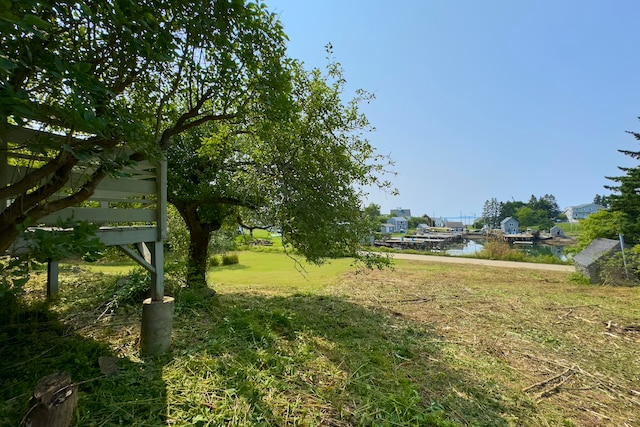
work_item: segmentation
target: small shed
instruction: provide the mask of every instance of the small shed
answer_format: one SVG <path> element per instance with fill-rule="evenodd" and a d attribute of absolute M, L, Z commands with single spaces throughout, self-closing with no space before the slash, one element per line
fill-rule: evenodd
<path fill-rule="evenodd" d="M 427 224 L 418 224 L 416 228 L 416 233 L 419 234 L 424 234 L 429 232 L 430 228 L 431 227 Z"/>
<path fill-rule="evenodd" d="M 553 226 L 550 230 L 550 233 L 553 238 L 560 237 L 565 237 L 565 235 L 564 230 L 560 227 L 556 225 L 557 226 Z"/>
<path fill-rule="evenodd" d="M 620 242 L 617 240 L 602 238 L 597 238 L 584 249 L 574 257 L 574 265 L 577 271 L 587 276 L 592 284 L 600 284 L 600 262 L 615 253 L 621 250 Z"/>
<path fill-rule="evenodd" d="M 388 234 L 393 233 L 395 228 L 394 224 L 386 223 L 382 224 L 381 223 L 380 232 L 384 234 Z"/>

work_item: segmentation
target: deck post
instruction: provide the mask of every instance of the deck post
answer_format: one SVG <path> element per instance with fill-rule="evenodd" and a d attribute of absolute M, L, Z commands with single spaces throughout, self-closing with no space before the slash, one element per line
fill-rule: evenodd
<path fill-rule="evenodd" d="M 164 354 L 170 349 L 174 304 L 174 298 L 164 296 L 164 242 L 166 234 L 167 219 L 166 215 L 167 201 L 167 163 L 165 159 L 158 163 L 157 176 L 157 234 L 156 241 L 146 243 L 151 255 L 151 263 L 154 268 L 151 275 L 152 280 L 151 287 L 151 298 L 146 299 L 143 303 L 142 319 L 140 341 L 140 353 L 144 356 L 156 356 Z"/>
<path fill-rule="evenodd" d="M 58 261 L 48 260 L 47 265 L 47 297 L 49 298 L 54 297 L 58 295 L 58 289 L 59 263 Z"/>
<path fill-rule="evenodd" d="M 151 274 L 151 299 L 154 301 L 162 301 L 164 296 L 164 253 L 163 242 L 159 242 L 146 242 L 146 245 L 151 255 L 151 263 L 155 270 Z"/>

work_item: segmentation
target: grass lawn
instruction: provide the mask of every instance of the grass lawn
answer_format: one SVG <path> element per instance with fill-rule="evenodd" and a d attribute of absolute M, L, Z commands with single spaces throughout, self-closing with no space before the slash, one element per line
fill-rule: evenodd
<path fill-rule="evenodd" d="M 140 274 L 126 282 L 107 271 L 68 269 L 61 274 L 61 297 L 44 304 L 43 277 L 34 278 L 24 299 L 2 306 L 0 345 L 0 426 L 17 426 L 28 409 L 29 395 L 37 379 L 58 369 L 66 370 L 79 385 L 80 395 L 74 426 L 372 426 L 609 426 L 640 426 L 640 288 L 595 287 L 573 283 L 567 273 L 532 270 L 398 261 L 393 271 L 353 271 L 348 260 L 339 260 L 321 267 L 305 266 L 307 275 L 300 274 L 294 261 L 281 254 L 241 252 L 239 265 L 211 268 L 208 279 L 218 293 L 210 298 L 184 288 L 177 293 L 172 352 L 164 357 L 141 359 L 137 351 L 140 319 Z M 102 375 L 97 362 L 100 355 L 116 358 L 118 370 L 113 376 Z"/>

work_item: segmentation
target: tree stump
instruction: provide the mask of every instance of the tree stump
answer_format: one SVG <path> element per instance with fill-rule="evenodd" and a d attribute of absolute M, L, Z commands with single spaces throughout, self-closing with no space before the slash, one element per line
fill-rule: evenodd
<path fill-rule="evenodd" d="M 37 384 L 30 402 L 30 409 L 25 419 L 25 426 L 30 427 L 69 427 L 74 410 L 78 399 L 77 386 L 72 383 L 69 374 L 62 372 L 56 372 L 40 379 Z"/>

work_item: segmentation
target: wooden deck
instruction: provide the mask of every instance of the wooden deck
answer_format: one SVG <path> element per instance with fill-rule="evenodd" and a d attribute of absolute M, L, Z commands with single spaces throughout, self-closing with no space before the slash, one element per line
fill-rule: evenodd
<path fill-rule="evenodd" d="M 394 237 L 381 240 L 376 240 L 374 243 L 375 246 L 380 246 L 403 250 L 406 249 L 425 250 L 442 249 L 447 245 L 462 241 L 462 234 L 442 233 L 429 233 L 431 234 L 419 235 L 415 235 L 403 237 Z"/>

